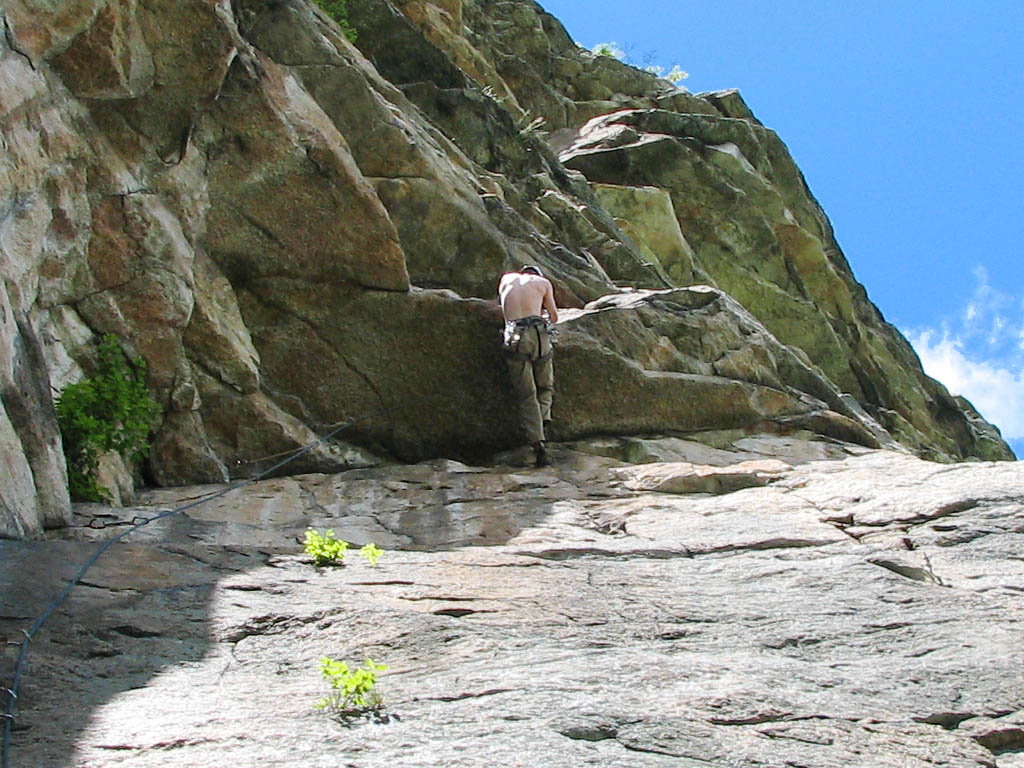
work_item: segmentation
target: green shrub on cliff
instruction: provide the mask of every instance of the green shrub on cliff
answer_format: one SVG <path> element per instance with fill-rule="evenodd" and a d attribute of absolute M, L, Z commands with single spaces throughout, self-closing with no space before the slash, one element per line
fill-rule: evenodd
<path fill-rule="evenodd" d="M 334 530 L 327 530 L 322 534 L 310 528 L 306 530 L 304 542 L 304 549 L 306 553 L 313 557 L 315 565 L 319 567 L 331 565 L 340 565 L 349 546 L 348 542 L 336 538 Z"/>
<path fill-rule="evenodd" d="M 331 566 L 340 566 L 350 543 L 337 538 L 333 530 L 327 530 L 322 534 L 309 527 L 305 532 L 304 551 L 313 558 L 316 567 Z M 370 542 L 359 549 L 358 554 L 365 559 L 372 566 L 376 566 L 383 551 L 377 547 L 375 543 Z"/>
<path fill-rule="evenodd" d="M 644 55 L 642 64 L 637 64 L 632 61 L 630 56 L 615 41 L 596 44 L 590 51 L 596 55 L 613 58 L 629 65 L 634 66 L 672 83 L 676 84 L 690 76 L 677 63 L 666 73 L 664 67 L 654 64 L 654 52 Z"/>
<path fill-rule="evenodd" d="M 347 0 L 314 0 L 319 7 L 338 24 L 346 38 L 351 42 L 355 42 L 357 38 L 357 32 L 349 23 Z"/>
<path fill-rule="evenodd" d="M 140 461 L 149 451 L 148 436 L 160 411 L 145 385 L 145 362 L 141 359 L 127 361 L 115 337 L 107 334 L 102 340 L 98 353 L 98 367 L 95 375 L 66 387 L 55 402 L 68 470 L 69 486 L 72 498 L 81 501 L 102 501 L 109 491 L 99 484 L 96 476 L 100 454 L 114 450 L 131 462 Z"/>
<path fill-rule="evenodd" d="M 363 666 L 352 669 L 344 662 L 325 656 L 320 659 L 320 670 L 323 677 L 331 687 L 330 693 L 316 704 L 316 708 L 325 710 L 337 717 L 343 718 L 369 712 L 379 712 L 383 706 L 383 701 L 379 692 L 375 690 L 377 675 L 389 669 L 386 665 L 378 664 L 367 658 Z"/>

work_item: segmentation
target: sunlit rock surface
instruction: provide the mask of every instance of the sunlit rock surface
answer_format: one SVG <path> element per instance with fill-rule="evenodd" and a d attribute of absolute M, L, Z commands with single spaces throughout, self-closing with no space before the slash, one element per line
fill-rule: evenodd
<path fill-rule="evenodd" d="M 511 765 L 600 766 L 1016 766 L 1024 749 L 1024 617 L 1021 612 L 1024 472 L 1020 463 L 933 464 L 908 455 L 837 442 L 721 434 L 716 448 L 676 438 L 591 441 L 555 446 L 553 468 L 523 469 L 515 452 L 491 468 L 440 461 L 265 480 L 143 527 L 107 551 L 31 645 L 11 753 L 12 766 L 351 765 Z M 8 676 L 20 627 L 42 610 L 98 544 L 134 520 L 201 499 L 223 485 L 148 491 L 133 508 L 77 507 L 73 526 L 41 542 L 0 542 L 0 633 L 8 643 L 1 672 Z M 390 668 L 378 681 L 387 716 L 341 724 L 313 708 L 326 689 L 316 667 L 323 655 L 358 663 L 368 657 Z M 342 568 L 315 569 L 298 544 L 307 526 L 332 529 L 358 546 L 372 540 L 387 551 L 375 568 L 350 551 Z M 625 455 L 659 457 L 659 463 L 625 464 Z"/>

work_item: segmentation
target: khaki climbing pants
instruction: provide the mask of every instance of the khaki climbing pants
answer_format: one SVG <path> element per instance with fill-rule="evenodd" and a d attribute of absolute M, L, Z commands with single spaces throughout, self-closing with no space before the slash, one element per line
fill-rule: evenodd
<path fill-rule="evenodd" d="M 545 440 L 544 423 L 550 420 L 554 389 L 553 352 L 551 333 L 546 323 L 540 318 L 531 317 L 505 324 L 504 349 L 513 390 L 518 405 L 519 419 L 528 442 L 533 443 Z"/>

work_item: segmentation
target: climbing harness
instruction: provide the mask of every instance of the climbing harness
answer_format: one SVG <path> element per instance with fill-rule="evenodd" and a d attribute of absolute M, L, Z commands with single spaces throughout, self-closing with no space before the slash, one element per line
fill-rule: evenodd
<path fill-rule="evenodd" d="M 557 330 L 548 318 L 539 316 L 530 316 L 519 319 L 506 321 L 502 333 L 503 350 L 508 356 L 521 357 L 539 361 L 549 359 L 553 353 L 553 346 L 545 354 L 536 356 L 519 352 L 518 347 L 521 340 L 530 329 L 536 329 L 538 351 L 542 348 L 541 330 L 546 332 L 553 345 Z"/>

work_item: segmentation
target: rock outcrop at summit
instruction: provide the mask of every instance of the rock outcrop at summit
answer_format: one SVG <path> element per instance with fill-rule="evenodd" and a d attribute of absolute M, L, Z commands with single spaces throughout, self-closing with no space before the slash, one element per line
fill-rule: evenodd
<path fill-rule="evenodd" d="M 735 93 L 691 95 L 656 77 L 577 48 L 558 22 L 532 2 L 349 0 L 355 45 L 309 0 L 10 0 L 2 8 L 0 126 L 0 277 L 0 461 L 13 480 L 0 486 L 0 537 L 27 537 L 71 519 L 51 395 L 93 371 L 97 338 L 109 332 L 147 362 L 148 384 L 164 410 L 143 479 L 161 485 L 222 481 L 266 469 L 266 458 L 312 443 L 327 426 L 356 420 L 342 437 L 307 453 L 295 471 L 323 471 L 437 457 L 479 460 L 517 443 L 495 344 L 498 319 L 492 300 L 497 274 L 523 262 L 539 263 L 555 284 L 560 305 L 576 309 L 563 323 L 555 422 L 562 436 L 741 430 L 810 431 L 872 445 L 901 445 L 929 459 L 1013 458 L 995 429 L 923 373 L 910 347 L 867 300 L 783 143 L 757 121 Z"/>

